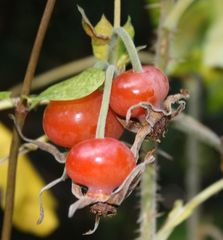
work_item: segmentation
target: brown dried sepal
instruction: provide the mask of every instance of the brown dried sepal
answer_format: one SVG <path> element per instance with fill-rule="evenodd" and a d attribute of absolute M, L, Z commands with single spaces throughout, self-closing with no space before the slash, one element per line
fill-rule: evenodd
<path fill-rule="evenodd" d="M 189 93 L 185 90 L 181 90 L 180 93 L 173 95 L 168 96 L 162 105 L 162 108 L 157 108 L 155 107 L 151 104 L 147 102 L 141 102 L 138 104 L 134 105 L 131 107 L 129 109 L 126 116 L 126 120 L 123 120 L 119 119 L 119 120 L 124 127 L 129 130 L 133 132 L 138 133 L 140 129 L 147 127 L 149 128 L 147 136 L 159 141 L 160 137 L 162 137 L 165 132 L 167 128 L 166 128 L 169 121 L 175 117 L 185 109 L 186 102 L 189 97 Z M 140 120 L 140 122 L 135 120 L 131 120 L 131 113 L 134 109 L 139 108 L 139 107 L 144 108 L 146 112 L 145 118 Z M 176 109 L 172 107 L 174 106 L 172 105 L 178 105 Z"/>
<path fill-rule="evenodd" d="M 90 212 L 101 217 L 112 216 L 116 215 L 117 211 L 117 206 L 114 206 L 110 204 L 106 203 L 99 202 L 95 204 L 93 204 L 90 208 Z"/>

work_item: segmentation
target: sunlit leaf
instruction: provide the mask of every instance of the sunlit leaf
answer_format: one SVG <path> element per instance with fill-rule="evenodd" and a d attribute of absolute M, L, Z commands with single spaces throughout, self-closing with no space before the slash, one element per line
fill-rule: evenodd
<path fill-rule="evenodd" d="M 33 104 L 31 105 L 35 105 L 38 102 L 44 100 L 65 100 L 78 99 L 88 95 L 93 92 L 100 87 L 103 83 L 105 79 L 105 74 L 103 70 L 96 68 L 90 68 L 77 75 L 67 80 L 61 82 L 50 87 L 37 96 L 32 99 Z"/>
<path fill-rule="evenodd" d="M 27 157 L 23 156 L 18 159 L 16 183 L 15 205 L 13 219 L 13 223 L 16 227 L 22 231 L 36 235 L 41 236 L 45 236 L 53 232 L 57 228 L 58 224 L 58 220 L 55 211 L 56 203 L 55 199 L 49 191 L 45 193 L 44 197 L 45 217 L 44 222 L 40 225 L 36 224 L 39 214 L 39 199 L 38 195 L 40 190 L 45 184 L 39 175 L 29 161 Z M 0 122 L 0 158 L 8 155 L 10 145 L 11 141 L 11 134 Z M 6 191 L 7 171 L 8 165 L 7 161 L 0 164 L 0 188 L 2 196 L 2 201 L 0 203 L 3 208 L 5 204 L 4 201 Z"/>

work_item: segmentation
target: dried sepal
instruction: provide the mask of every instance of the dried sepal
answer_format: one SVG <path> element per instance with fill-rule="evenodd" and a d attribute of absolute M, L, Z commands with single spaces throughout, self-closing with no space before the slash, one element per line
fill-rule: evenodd
<path fill-rule="evenodd" d="M 84 193 L 83 195 L 81 188 L 78 184 L 72 183 L 71 191 L 74 196 L 78 199 L 82 198 L 83 196 L 84 198 Z"/>
<path fill-rule="evenodd" d="M 98 215 L 96 215 L 95 219 L 94 228 L 91 230 L 90 230 L 83 234 L 84 235 L 90 235 L 94 233 L 97 229 L 99 225 L 100 221 L 100 216 Z"/>
<path fill-rule="evenodd" d="M 101 217 L 113 216 L 116 215 L 117 211 L 116 206 L 117 208 L 117 206 L 109 204 L 108 202 L 97 202 L 97 203 L 92 205 L 90 208 L 90 212 Z"/>
<path fill-rule="evenodd" d="M 130 132 L 137 133 L 138 131 L 141 127 L 141 123 L 136 121 L 134 121 L 130 119 L 129 118 L 128 122 L 125 120 L 121 118 L 117 117 L 118 120 L 124 128 L 130 131 Z"/>
<path fill-rule="evenodd" d="M 151 156 L 141 163 L 136 166 L 131 172 L 121 185 L 113 192 L 107 201 L 107 203 L 112 204 L 110 205 L 115 205 L 119 206 L 124 200 L 124 199 L 128 197 L 135 188 L 139 182 L 140 180 L 140 178 L 143 173 L 145 169 L 147 164 L 151 163 L 154 159 L 154 156 L 151 155 Z"/>
<path fill-rule="evenodd" d="M 139 151 L 144 140 L 147 135 L 149 135 L 152 130 L 153 129 L 149 126 L 147 125 L 145 126 L 141 126 L 143 127 L 139 128 L 137 134 L 136 134 L 134 142 L 131 148 L 131 150 L 133 153 L 136 160 L 136 163 L 139 157 Z"/>
<path fill-rule="evenodd" d="M 23 140 L 27 142 L 35 145 L 40 149 L 44 151 L 48 152 L 54 156 L 55 160 L 59 162 L 60 163 L 65 163 L 66 159 L 66 155 L 65 154 L 60 152 L 54 145 L 44 142 L 43 142 L 36 140 L 30 139 L 24 136 L 18 124 L 17 123 L 15 118 L 14 115 L 10 115 L 10 117 L 13 121 L 17 131 L 19 135 L 22 139 Z"/>
<path fill-rule="evenodd" d="M 40 209 L 40 213 L 39 217 L 37 221 L 37 224 L 39 224 L 43 221 L 44 215 L 44 209 L 43 205 L 42 196 L 44 192 L 50 189 L 59 183 L 66 180 L 67 176 L 65 168 L 64 169 L 62 176 L 59 178 L 54 180 L 45 186 L 40 190 L 39 197 Z"/>
<path fill-rule="evenodd" d="M 129 130 L 133 132 L 137 133 L 135 141 L 132 147 L 132 150 L 136 157 L 138 156 L 138 151 L 142 143 L 146 136 L 147 136 L 159 142 L 161 137 L 165 137 L 164 136 L 168 122 L 179 114 L 185 109 L 186 101 L 189 97 L 189 93 L 185 90 L 181 90 L 178 94 L 168 96 L 163 103 L 161 108 L 154 107 L 153 105 L 147 102 L 141 102 L 137 104 L 130 107 L 126 115 L 126 121 L 120 120 L 121 124 L 125 126 Z M 145 109 L 145 115 L 144 120 L 140 119 L 140 122 L 131 120 L 132 111 L 138 108 L 142 108 Z M 175 110 L 172 106 L 178 104 L 177 108 Z"/>
<path fill-rule="evenodd" d="M 78 209 L 81 209 L 92 204 L 97 202 L 99 200 L 95 199 L 94 199 L 85 195 L 85 196 L 82 197 L 78 200 L 72 204 L 70 205 L 68 213 L 68 217 L 71 218 L 75 213 Z"/>

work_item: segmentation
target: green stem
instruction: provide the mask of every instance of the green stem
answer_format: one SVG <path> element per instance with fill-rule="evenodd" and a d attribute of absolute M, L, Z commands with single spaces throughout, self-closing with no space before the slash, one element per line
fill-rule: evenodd
<path fill-rule="evenodd" d="M 16 120 L 20 128 L 22 128 L 27 114 L 27 103 L 23 96 L 29 95 L 30 90 L 33 77 L 35 72 L 39 57 L 43 41 L 55 4 L 55 0 L 48 0 L 46 4 L 45 8 L 39 27 L 33 47 L 30 57 L 28 65 L 26 71 L 20 96 L 20 100 L 18 103 L 16 110 Z M 15 187 L 16 179 L 17 159 L 19 150 L 20 142 L 20 138 L 15 128 L 13 130 L 11 146 L 10 147 L 9 159 L 7 181 L 7 187 L 5 201 L 5 206 L 2 233 L 1 240 L 10 240 L 11 237 L 12 221 L 14 206 Z"/>
<path fill-rule="evenodd" d="M 157 235 L 157 240 L 164 240 L 168 239 L 168 238 L 177 225 L 178 225 L 187 219 L 194 211 L 194 209 L 200 205 L 208 199 L 216 194 L 220 191 L 223 190 L 223 179 L 221 179 L 216 182 L 210 186 L 208 187 L 197 195 L 190 201 L 185 205 L 183 206 L 181 201 L 176 201 L 175 206 L 171 212 L 169 213 L 168 218 L 166 222 L 162 228 L 159 231 Z"/>
<path fill-rule="evenodd" d="M 197 139 L 190 135 L 188 135 L 186 139 L 185 150 L 187 165 L 186 177 L 185 182 L 186 180 L 187 194 L 187 199 L 191 199 L 193 197 L 199 192 L 200 188 L 200 161 L 198 160 L 202 159 L 200 152 L 200 145 Z M 188 110 L 188 114 L 198 120 L 200 119 L 200 109 L 201 91 L 200 80 L 198 76 L 192 76 L 185 79 L 185 87 L 190 93 L 190 100 L 187 107 Z M 198 208 L 192 215 L 190 219 L 188 219 L 187 226 L 187 240 L 194 239 L 198 239 L 198 230 L 200 223 L 200 208 Z"/>
<path fill-rule="evenodd" d="M 10 109 L 11 108 L 15 107 L 17 102 L 19 101 L 19 98 L 12 98 L 8 99 L 5 99 L 0 101 L 0 110 Z"/>
<path fill-rule="evenodd" d="M 156 180 L 157 182 L 156 175 L 156 164 L 152 165 L 149 165 L 145 171 L 142 179 L 140 187 L 141 187 L 141 201 L 140 206 L 141 210 L 139 219 L 140 223 L 140 235 L 137 240 L 155 239 L 156 229 Z"/>
<path fill-rule="evenodd" d="M 128 52 L 129 56 L 130 59 L 133 67 L 133 70 L 136 72 L 141 72 L 143 71 L 141 63 L 135 46 L 130 36 L 127 31 L 123 28 L 121 27 L 119 27 L 114 29 L 114 33 L 118 35 L 122 40 Z"/>
<path fill-rule="evenodd" d="M 121 0 L 114 0 L 114 28 L 116 28 L 120 27 L 121 11 Z"/>
<path fill-rule="evenodd" d="M 96 138 L 104 138 L 105 134 L 105 130 L 107 115 L 109 108 L 109 104 L 111 91 L 113 76 L 114 76 L 115 68 L 113 65 L 109 65 L 109 66 L 106 71 L 106 77 L 105 82 L 103 95 L 102 102 L 99 115 L 96 132 Z"/>
<path fill-rule="evenodd" d="M 203 143 L 208 145 L 212 147 L 216 150 L 222 155 L 223 155 L 223 143 L 221 142 L 221 138 L 213 131 L 206 126 L 199 122 L 197 120 L 190 116 L 183 113 L 182 113 L 174 119 L 172 121 L 172 126 L 176 129 L 198 140 Z"/>
<path fill-rule="evenodd" d="M 168 14 L 172 8 L 173 4 L 173 1 L 171 0 L 162 0 L 160 3 L 160 19 L 159 23 L 157 40 L 155 52 L 156 52 L 155 57 L 155 65 L 161 69 L 165 72 L 169 62 L 170 57 L 169 59 L 170 42 L 172 35 L 168 30 L 163 27 L 167 18 Z"/>

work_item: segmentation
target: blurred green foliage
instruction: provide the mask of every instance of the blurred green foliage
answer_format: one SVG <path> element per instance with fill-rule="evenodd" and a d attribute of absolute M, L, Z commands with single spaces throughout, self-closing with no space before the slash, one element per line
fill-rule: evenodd
<path fill-rule="evenodd" d="M 215 113 L 221 111 L 223 108 L 223 29 L 222 25 L 223 21 L 223 17 L 222 13 L 223 9 L 223 5 L 221 0 L 217 0 L 207 1 L 200 0 L 192 2 L 194 3 L 186 10 L 173 34 L 173 38 L 171 43 L 170 60 L 168 71 L 172 76 L 178 76 L 180 77 L 194 73 L 199 74 L 202 78 L 207 91 L 207 108 L 210 113 Z M 158 14 L 154 15 L 154 8 L 149 8 L 149 12 L 152 12 L 152 19 L 153 23 L 158 23 Z M 148 4 L 154 4 L 154 2 L 158 3 L 160 1 L 148 0 Z"/>

